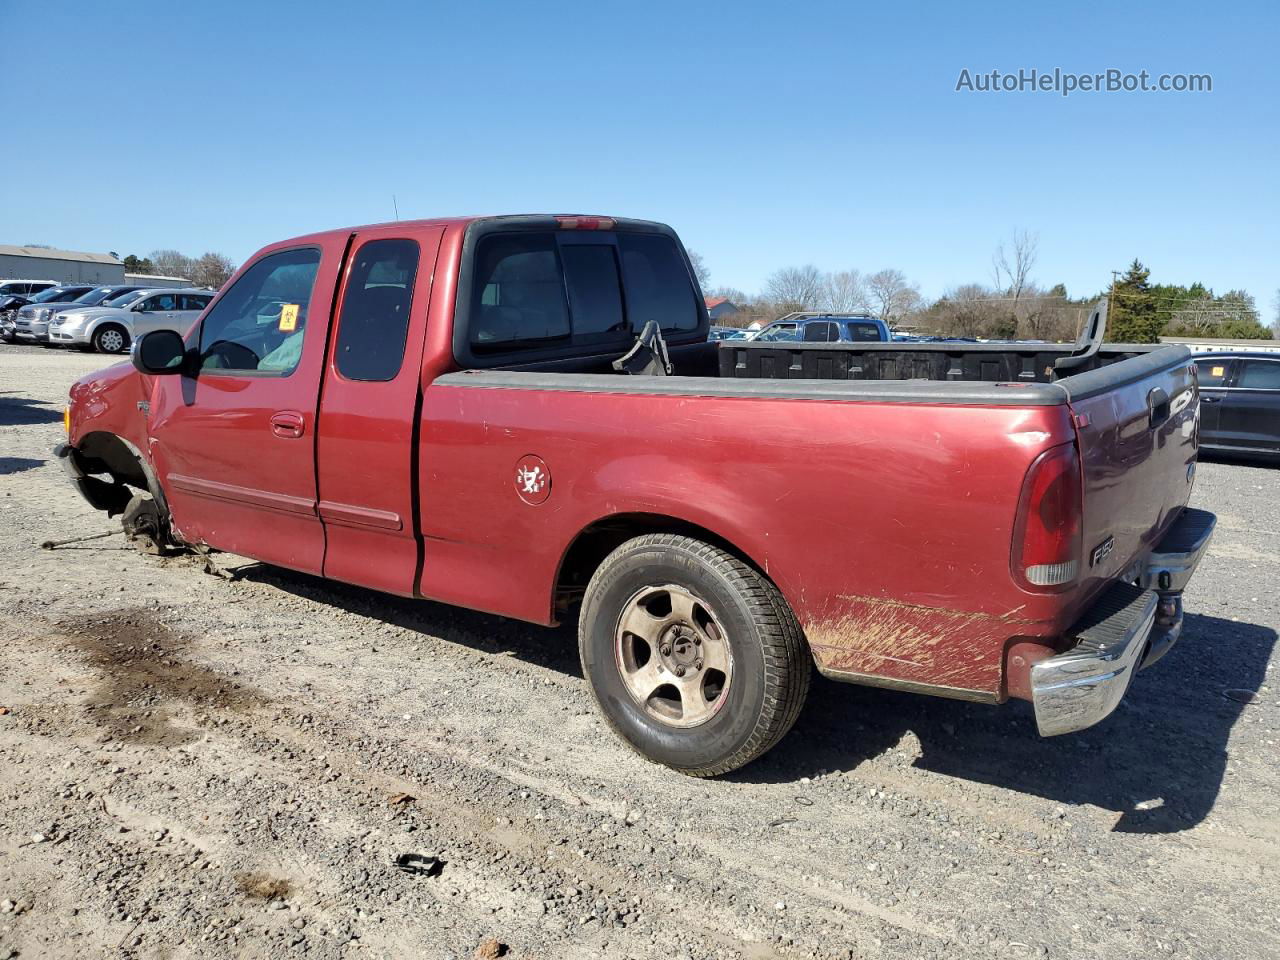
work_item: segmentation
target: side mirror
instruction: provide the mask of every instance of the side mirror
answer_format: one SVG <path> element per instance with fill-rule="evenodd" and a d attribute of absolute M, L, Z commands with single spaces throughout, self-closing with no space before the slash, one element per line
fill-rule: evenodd
<path fill-rule="evenodd" d="M 187 372 L 186 359 L 187 355 L 186 346 L 181 336 L 173 330 L 160 330 L 147 333 L 135 341 L 131 354 L 131 362 L 139 372 L 149 375 L 163 375 L 182 374 Z"/>

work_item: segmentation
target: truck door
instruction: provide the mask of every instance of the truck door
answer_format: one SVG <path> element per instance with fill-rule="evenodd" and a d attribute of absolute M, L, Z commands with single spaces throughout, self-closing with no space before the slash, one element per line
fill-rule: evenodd
<path fill-rule="evenodd" d="M 184 539 L 318 575 L 323 567 L 324 531 L 317 510 L 314 434 L 330 307 L 348 237 L 333 235 L 313 242 L 270 248 L 240 273 L 186 340 L 199 354 L 195 376 L 155 377 L 148 419 L 150 451 L 176 527 Z"/>
<path fill-rule="evenodd" d="M 420 560 L 420 536 L 415 509 L 417 429 L 420 415 L 422 359 L 433 270 L 443 228 L 396 225 L 356 234 L 341 291 L 321 393 L 317 449 L 319 512 L 325 526 L 327 544 L 323 573 L 329 577 L 407 596 L 414 595 Z"/>

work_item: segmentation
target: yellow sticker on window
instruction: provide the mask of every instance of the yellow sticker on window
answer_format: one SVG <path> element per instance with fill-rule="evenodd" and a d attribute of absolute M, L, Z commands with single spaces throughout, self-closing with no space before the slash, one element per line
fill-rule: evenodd
<path fill-rule="evenodd" d="M 299 304 L 283 304 L 281 310 L 278 329 L 283 332 L 291 332 L 296 329 L 299 310 Z"/>
<path fill-rule="evenodd" d="M 1225 370 L 1225 366 L 1213 366 L 1211 375 L 1215 377 L 1220 377 L 1224 376 Z"/>

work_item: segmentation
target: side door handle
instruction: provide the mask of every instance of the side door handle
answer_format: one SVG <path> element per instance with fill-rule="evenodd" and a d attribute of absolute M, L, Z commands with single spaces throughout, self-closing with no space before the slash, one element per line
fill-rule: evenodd
<path fill-rule="evenodd" d="M 1202 394 L 1200 398 L 1202 403 L 1219 403 L 1221 398 L 1214 396 L 1207 396 Z"/>
<path fill-rule="evenodd" d="M 299 438 L 303 436 L 305 422 L 302 414 L 291 411 L 280 411 L 271 416 L 270 421 L 271 427 L 274 434 L 283 438 Z"/>
<path fill-rule="evenodd" d="M 1154 388 L 1149 392 L 1147 399 L 1149 427 L 1154 428 L 1165 422 L 1170 417 L 1170 399 L 1167 393 L 1161 388 Z"/>

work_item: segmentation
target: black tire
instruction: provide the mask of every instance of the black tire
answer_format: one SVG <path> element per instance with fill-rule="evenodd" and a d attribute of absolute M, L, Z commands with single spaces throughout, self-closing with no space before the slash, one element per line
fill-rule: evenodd
<path fill-rule="evenodd" d="M 92 346 L 94 351 L 101 353 L 123 353 L 128 351 L 131 343 L 128 332 L 117 324 L 104 324 L 95 331 L 92 338 Z M 104 344 L 104 338 L 111 339 L 109 334 L 115 334 L 119 336 L 121 345 L 117 347 L 112 343 Z"/>
<path fill-rule="evenodd" d="M 719 547 L 680 535 L 657 534 L 638 537 L 615 549 L 597 569 L 585 592 L 579 624 L 579 645 L 584 673 L 607 722 L 624 741 L 646 758 L 692 776 L 712 777 L 738 769 L 769 750 L 792 728 L 807 694 L 813 664 L 799 624 L 777 588 L 749 565 Z M 634 696 L 624 679 L 619 642 L 621 617 L 646 590 L 672 584 L 689 593 L 716 619 L 732 656 L 731 678 L 724 683 L 723 702 L 705 722 L 679 729 L 664 722 Z"/>

